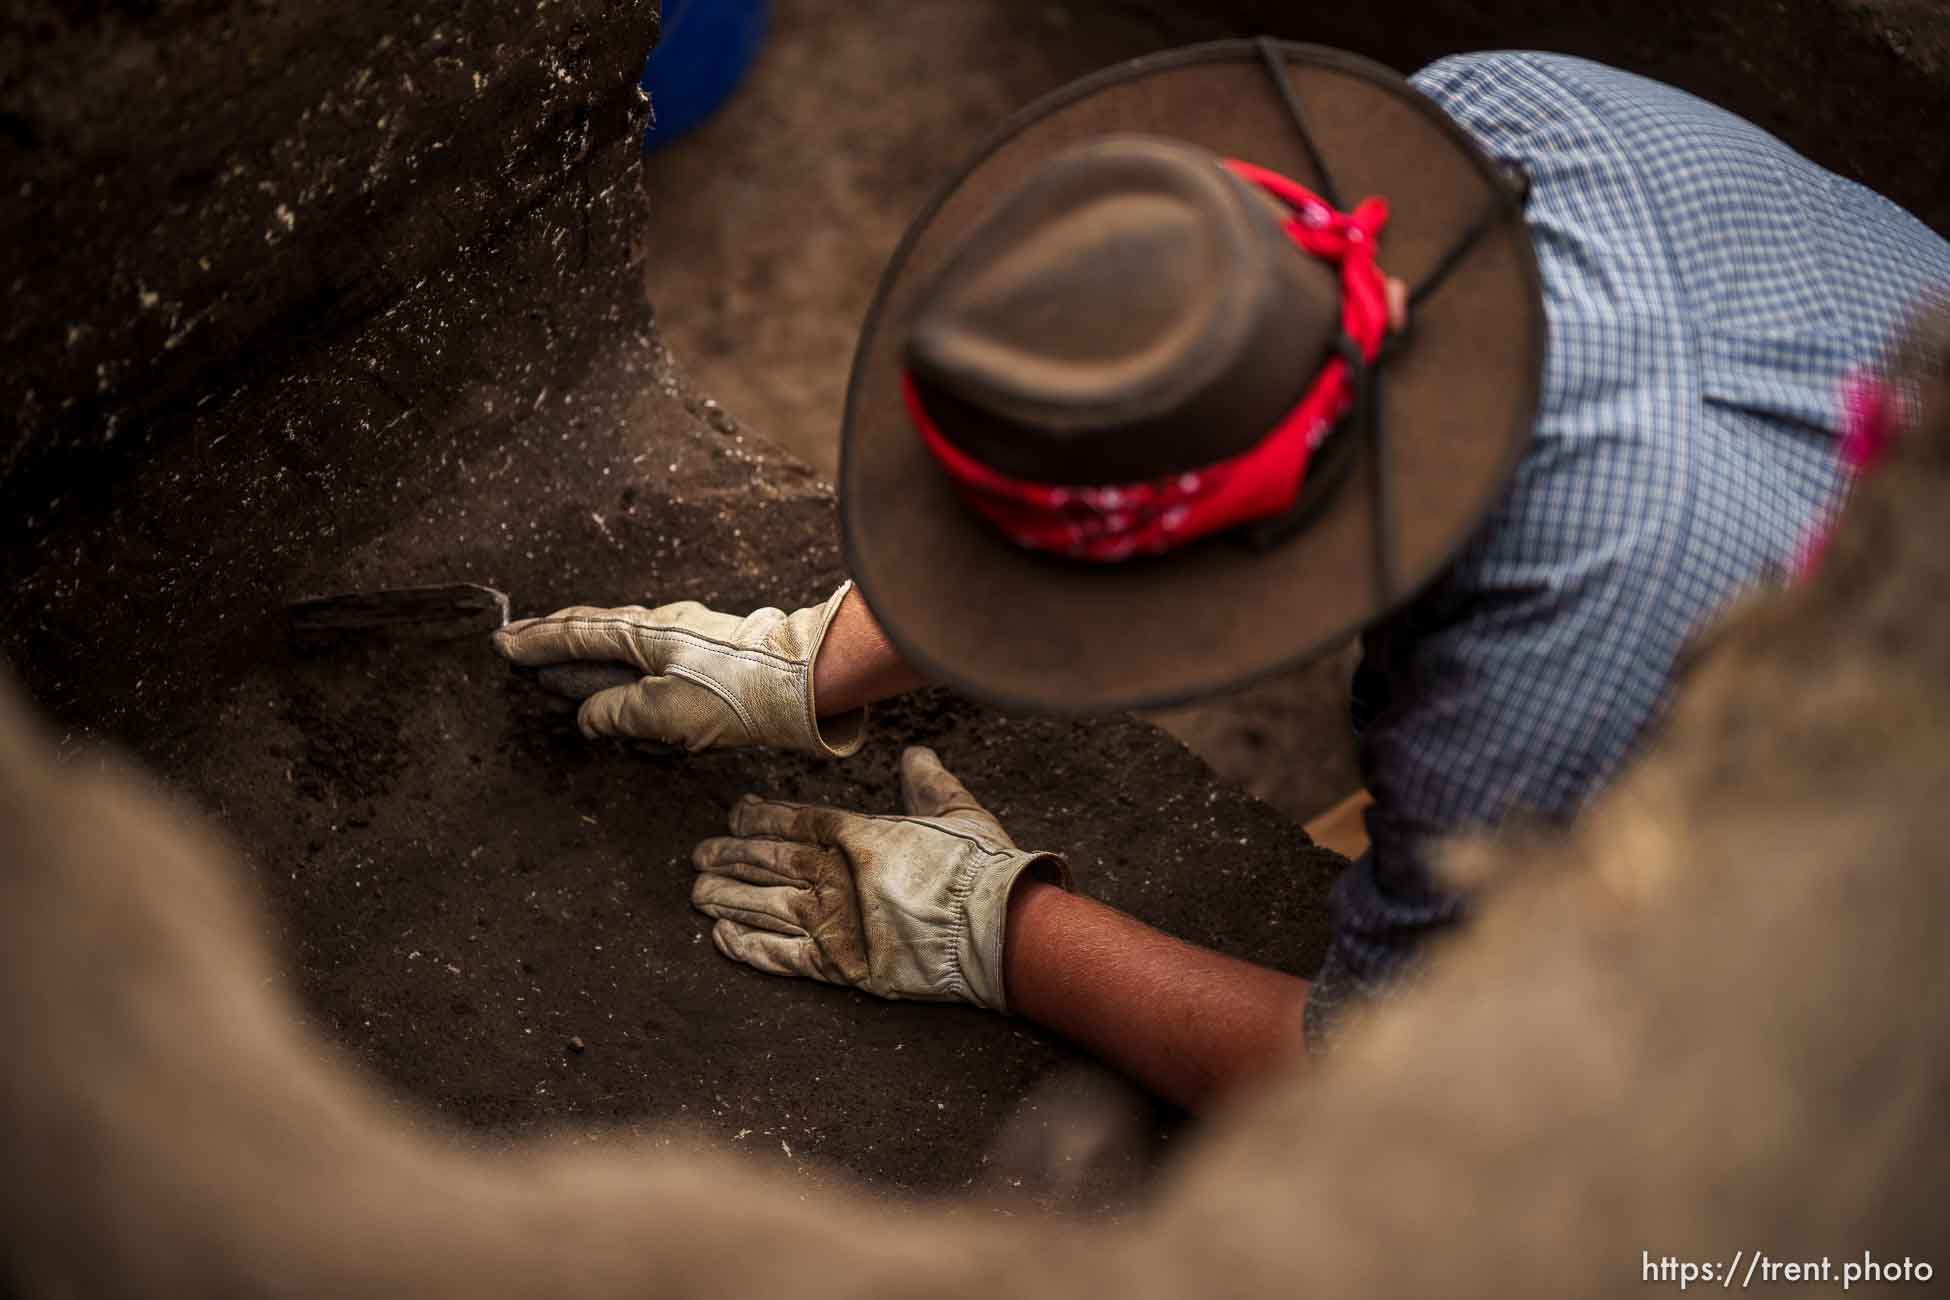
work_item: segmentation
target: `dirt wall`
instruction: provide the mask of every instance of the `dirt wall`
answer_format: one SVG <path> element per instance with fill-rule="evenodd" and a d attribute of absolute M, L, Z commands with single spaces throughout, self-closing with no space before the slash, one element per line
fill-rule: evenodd
<path fill-rule="evenodd" d="M 0 17 L 0 216 L 9 307 L 0 334 L 0 390 L 16 421 L 0 442 L 9 530 L 84 479 L 116 474 L 128 455 L 167 439 L 201 405 L 279 375 L 404 301 L 569 193 L 586 193 L 599 174 L 598 146 L 616 145 L 639 106 L 633 77 L 657 30 L 656 0 L 261 5 L 238 0 L 14 0 Z M 597 234 L 577 215 L 568 252 L 584 258 Z M 371 368 L 401 392 L 421 393 L 382 356 Z"/>

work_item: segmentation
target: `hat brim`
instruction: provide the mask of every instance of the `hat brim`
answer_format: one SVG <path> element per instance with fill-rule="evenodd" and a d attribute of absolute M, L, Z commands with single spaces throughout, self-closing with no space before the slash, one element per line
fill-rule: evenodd
<path fill-rule="evenodd" d="M 903 327 L 921 291 L 984 215 L 1051 154 L 1110 131 L 1168 135 L 1274 169 L 1318 190 L 1321 184 L 1255 42 L 1226 40 L 1121 64 L 1055 92 L 1013 117 L 925 207 L 891 258 L 859 337 L 843 418 L 840 480 L 843 553 L 871 609 L 909 665 L 929 678 L 1006 709 L 1076 713 L 1164 706 L 1237 686 L 1337 645 L 1385 611 L 1373 535 L 1374 470 L 1365 447 L 1347 482 L 1300 536 L 1259 552 L 1222 535 L 1162 557 L 1101 566 L 1029 552 L 1009 542 L 962 504 L 908 421 L 901 395 Z M 1396 604 L 1421 588 L 1449 562 L 1502 494 L 1530 437 L 1543 365 L 1544 317 L 1536 262 L 1521 214 L 1512 203 L 1414 312 L 1409 340 L 1378 373 L 1392 485 Z M 1277 43 L 1311 135 L 1344 203 L 1382 194 L 1393 212 L 1379 246 L 1382 267 L 1413 286 L 1423 279 L 1505 184 L 1489 160 L 1439 107 L 1383 66 L 1325 47 Z"/>

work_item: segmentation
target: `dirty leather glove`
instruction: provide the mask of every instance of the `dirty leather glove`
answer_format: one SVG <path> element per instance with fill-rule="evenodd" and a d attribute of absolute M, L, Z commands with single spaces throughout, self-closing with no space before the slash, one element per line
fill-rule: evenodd
<path fill-rule="evenodd" d="M 831 621 L 852 585 L 849 580 L 822 605 L 787 614 L 768 607 L 742 617 L 715 612 L 689 600 L 649 609 L 637 606 L 606 609 L 576 606 L 542 618 L 514 621 L 495 634 L 496 650 L 517 664 L 533 668 L 576 660 L 621 661 L 645 673 L 637 682 L 596 692 L 583 702 L 577 720 L 585 736 L 607 735 L 680 744 L 691 750 L 751 745 L 786 748 L 828 757 L 843 757 L 858 751 L 865 733 L 865 709 L 822 721 L 817 716 L 812 667 Z"/>
<path fill-rule="evenodd" d="M 903 801 L 909 815 L 870 815 L 746 796 L 730 812 L 731 837 L 710 838 L 695 849 L 693 904 L 718 921 L 711 933 L 720 953 L 769 973 L 809 977 L 894 999 L 959 1000 L 1006 1012 L 1003 978 L 1004 931 L 1011 888 L 1026 870 L 1068 888 L 1068 871 L 1060 857 L 1021 851 L 929 748 L 910 747 L 901 758 Z"/>

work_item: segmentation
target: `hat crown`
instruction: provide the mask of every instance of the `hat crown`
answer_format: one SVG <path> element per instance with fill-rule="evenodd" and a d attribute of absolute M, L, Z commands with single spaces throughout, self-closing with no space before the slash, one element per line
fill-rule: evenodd
<path fill-rule="evenodd" d="M 1253 445 L 1305 391 L 1338 328 L 1338 282 L 1332 270 L 1292 246 L 1275 205 L 1230 174 L 1212 152 L 1162 137 L 1117 134 L 1053 156 L 987 214 L 923 296 L 910 325 L 904 356 L 923 400 L 948 439 L 1002 473 L 1052 483 L 1117 483 L 1170 474 L 1214 462 Z"/>

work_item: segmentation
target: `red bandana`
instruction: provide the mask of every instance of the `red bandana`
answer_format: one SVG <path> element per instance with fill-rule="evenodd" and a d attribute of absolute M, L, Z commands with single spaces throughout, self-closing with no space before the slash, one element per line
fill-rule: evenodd
<path fill-rule="evenodd" d="M 903 392 L 911 420 L 965 502 L 1020 546 L 1090 561 L 1115 562 L 1137 555 L 1161 554 L 1198 538 L 1287 511 L 1300 493 L 1310 457 L 1347 410 L 1355 395 L 1346 360 L 1336 355 L 1324 365 L 1303 397 L 1264 438 L 1243 453 L 1187 472 L 1124 484 L 1089 486 L 1039 484 L 1009 477 L 985 466 L 951 444 L 928 416 L 910 376 L 903 375 Z M 1278 199 L 1291 213 L 1283 227 L 1301 251 L 1338 265 L 1342 278 L 1342 330 L 1369 363 L 1377 356 L 1388 326 L 1384 279 L 1375 264 L 1375 242 L 1389 215 L 1385 199 L 1366 198 L 1349 214 L 1340 212 L 1289 178 L 1245 162 L 1225 160 L 1232 172 Z"/>

